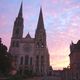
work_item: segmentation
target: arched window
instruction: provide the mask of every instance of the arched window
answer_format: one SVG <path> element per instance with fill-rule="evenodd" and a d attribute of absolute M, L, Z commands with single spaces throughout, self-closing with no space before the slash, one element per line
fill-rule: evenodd
<path fill-rule="evenodd" d="M 16 38 L 19 38 L 20 36 L 20 32 L 18 27 L 15 31 Z"/>
<path fill-rule="evenodd" d="M 30 65 L 32 65 L 32 56 L 30 59 Z"/>
<path fill-rule="evenodd" d="M 41 66 L 45 65 L 44 64 L 44 56 L 41 56 Z"/>
<path fill-rule="evenodd" d="M 19 34 L 19 28 L 17 28 L 15 33 L 18 34 Z"/>
<path fill-rule="evenodd" d="M 44 68 L 44 56 L 41 56 L 41 72 L 43 72 Z"/>
<path fill-rule="evenodd" d="M 21 56 L 20 63 L 21 66 L 23 63 L 23 56 Z"/>
<path fill-rule="evenodd" d="M 16 47 L 19 47 L 19 41 L 16 41 Z"/>
<path fill-rule="evenodd" d="M 43 39 L 39 39 L 38 43 L 37 41 L 37 46 L 35 47 L 40 48 L 44 48 L 44 44 L 42 40 Z"/>
<path fill-rule="evenodd" d="M 37 55 L 36 58 L 36 72 L 40 71 L 39 70 L 39 55 Z"/>
<path fill-rule="evenodd" d="M 37 54 L 36 59 L 36 65 L 39 66 L 39 56 Z"/>
<path fill-rule="evenodd" d="M 28 65 L 29 60 L 29 56 L 27 54 L 25 57 L 25 65 Z"/>

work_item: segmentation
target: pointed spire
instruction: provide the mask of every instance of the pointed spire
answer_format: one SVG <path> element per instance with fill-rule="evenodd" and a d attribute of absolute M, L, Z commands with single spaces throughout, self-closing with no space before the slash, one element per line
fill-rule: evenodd
<path fill-rule="evenodd" d="M 37 29 L 39 28 L 40 29 L 44 29 L 44 23 L 43 19 L 42 8 L 40 8 L 40 10 L 38 22 Z"/>
<path fill-rule="evenodd" d="M 27 38 L 31 38 L 30 33 L 29 35 L 29 31 L 26 37 Z"/>
<path fill-rule="evenodd" d="M 23 2 L 22 0 L 19 12 L 18 17 L 22 17 L 23 16 L 22 12 L 23 6 Z"/>

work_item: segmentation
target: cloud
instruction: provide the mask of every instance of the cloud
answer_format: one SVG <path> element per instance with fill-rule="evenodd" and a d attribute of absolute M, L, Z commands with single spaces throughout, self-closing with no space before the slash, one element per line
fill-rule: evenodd
<path fill-rule="evenodd" d="M 2 28 L 6 27 L 7 23 L 7 20 L 5 16 L 1 15 L 0 16 L 0 28 Z"/>
<path fill-rule="evenodd" d="M 53 64 L 53 69 L 63 69 L 63 67 L 65 67 L 69 66 L 69 57 L 63 54 L 64 55 L 51 55 L 50 60 L 52 66 Z"/>
<path fill-rule="evenodd" d="M 3 33 L 5 34 L 0 34 L 0 38 L 2 38 L 2 43 L 7 46 L 8 50 L 9 49 L 11 37 L 11 34 L 6 33 L 8 34 Z"/>
<path fill-rule="evenodd" d="M 63 67 L 67 67 L 69 64 L 69 55 L 70 53 L 69 48 L 71 41 L 76 42 L 80 39 L 79 34 L 80 36 L 80 31 L 79 33 L 80 28 L 79 23 L 80 25 L 79 21 L 80 23 L 79 15 L 74 15 L 70 20 L 69 24 L 67 25 L 65 29 L 61 29 L 61 27 L 60 28 L 61 30 L 60 31 L 57 27 L 55 32 L 54 33 L 52 29 L 49 33 L 48 31 L 48 37 L 49 35 L 48 40 L 48 44 L 50 55 L 50 60 L 51 58 L 50 62 L 51 60 L 51 65 L 53 65 L 53 68 L 58 69 L 56 68 L 60 69 L 58 68 L 62 69 Z"/>

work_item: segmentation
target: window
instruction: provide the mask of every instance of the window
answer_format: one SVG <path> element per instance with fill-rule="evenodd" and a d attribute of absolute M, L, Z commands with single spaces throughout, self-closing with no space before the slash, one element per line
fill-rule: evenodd
<path fill-rule="evenodd" d="M 32 65 L 32 56 L 30 59 L 30 65 Z"/>
<path fill-rule="evenodd" d="M 36 65 L 39 66 L 39 56 L 36 56 Z"/>
<path fill-rule="evenodd" d="M 44 66 L 44 56 L 41 56 L 41 72 L 43 72 Z"/>
<path fill-rule="evenodd" d="M 13 47 L 19 47 L 19 41 L 13 41 L 12 44 Z"/>
<path fill-rule="evenodd" d="M 41 66 L 45 65 L 44 64 L 44 56 L 41 56 Z"/>
<path fill-rule="evenodd" d="M 42 39 L 40 39 L 37 43 L 37 48 L 44 48 L 44 42 L 43 44 Z"/>
<path fill-rule="evenodd" d="M 24 64 L 23 63 L 23 56 L 22 56 L 20 61 L 20 65 Z"/>
<path fill-rule="evenodd" d="M 16 41 L 16 47 L 19 47 L 19 41 Z"/>
<path fill-rule="evenodd" d="M 19 34 L 19 28 L 17 28 L 15 33 L 18 34 Z"/>
<path fill-rule="evenodd" d="M 29 56 L 27 54 L 25 57 L 25 65 L 28 65 L 29 60 Z"/>
<path fill-rule="evenodd" d="M 15 37 L 18 38 L 20 37 L 20 32 L 18 27 L 15 31 Z"/>
<path fill-rule="evenodd" d="M 37 54 L 36 59 L 36 72 L 40 71 L 39 70 L 39 56 Z"/>

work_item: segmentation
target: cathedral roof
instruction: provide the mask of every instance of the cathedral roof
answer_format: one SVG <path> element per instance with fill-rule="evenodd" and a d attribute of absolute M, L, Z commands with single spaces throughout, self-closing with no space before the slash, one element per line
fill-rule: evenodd
<path fill-rule="evenodd" d="M 28 33 L 26 37 L 24 38 L 31 38 L 30 34 Z"/>

